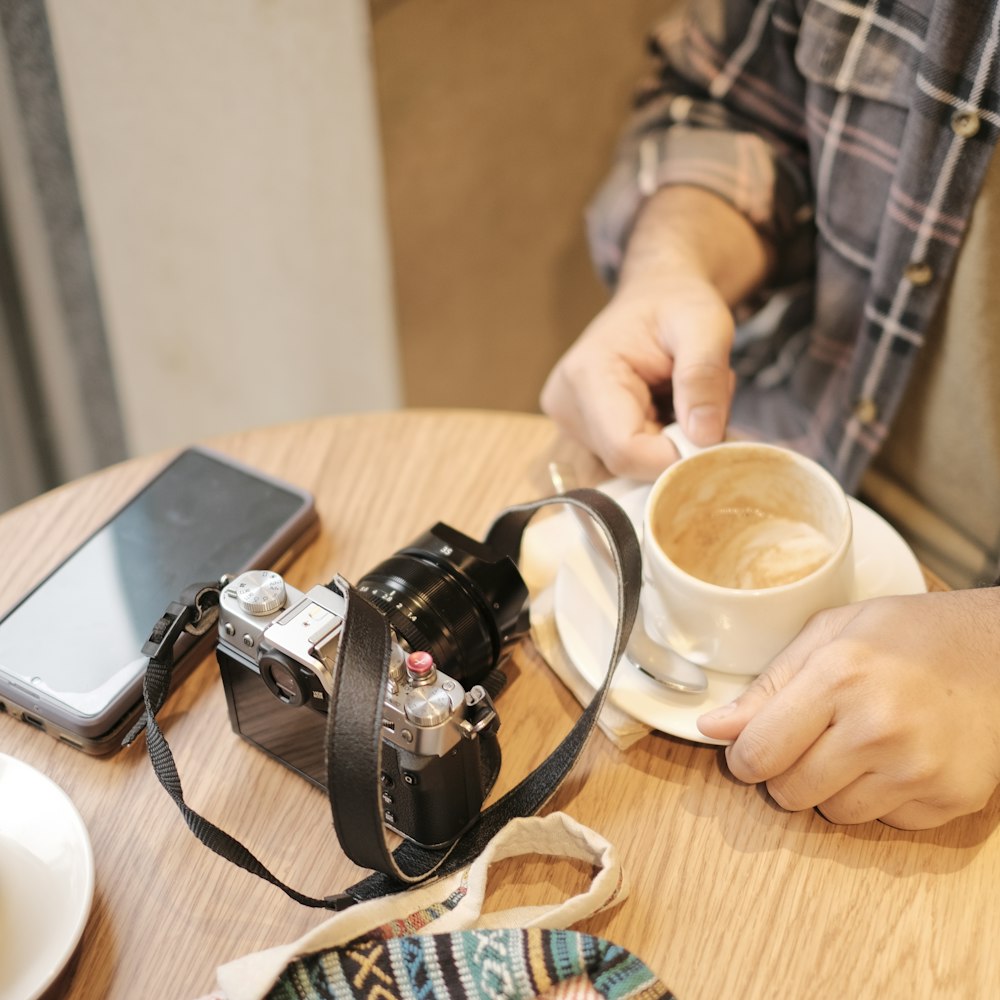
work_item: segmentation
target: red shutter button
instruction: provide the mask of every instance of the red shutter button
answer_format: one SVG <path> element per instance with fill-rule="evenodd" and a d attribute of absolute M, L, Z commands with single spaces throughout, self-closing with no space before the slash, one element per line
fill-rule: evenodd
<path fill-rule="evenodd" d="M 415 683 L 430 683 L 435 679 L 436 675 L 435 663 L 432 656 L 424 651 L 418 651 L 409 654 L 406 659 L 406 668 L 409 675 Z"/>

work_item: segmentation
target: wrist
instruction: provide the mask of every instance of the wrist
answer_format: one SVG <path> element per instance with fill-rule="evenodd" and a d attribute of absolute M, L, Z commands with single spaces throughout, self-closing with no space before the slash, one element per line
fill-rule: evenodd
<path fill-rule="evenodd" d="M 662 287 L 664 283 L 700 281 L 713 285 L 730 307 L 741 302 L 764 282 L 771 266 L 772 249 L 745 217 L 719 195 L 694 186 L 678 185 L 661 188 L 643 206 L 629 240 L 619 280 L 619 288 Z"/>

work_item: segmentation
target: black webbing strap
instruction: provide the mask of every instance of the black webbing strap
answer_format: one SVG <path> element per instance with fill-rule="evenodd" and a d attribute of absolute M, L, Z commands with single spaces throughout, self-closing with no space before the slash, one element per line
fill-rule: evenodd
<path fill-rule="evenodd" d="M 616 633 L 604 681 L 575 724 L 550 756 L 516 786 L 488 808 L 456 841 L 442 849 L 427 849 L 407 840 L 390 852 L 383 822 L 380 779 L 382 742 L 380 721 L 387 681 L 391 637 L 387 618 L 340 577 L 334 582 L 346 597 L 345 621 L 337 656 L 326 729 L 327 779 L 334 826 L 344 852 L 354 862 L 375 872 L 338 895 L 321 898 L 307 896 L 285 885 L 240 843 L 192 810 L 184 800 L 173 757 L 154 718 L 166 696 L 173 663 L 172 645 L 160 644 L 154 650 L 144 685 L 145 713 L 127 739 L 129 743 L 145 725 L 149 755 L 158 778 L 174 800 L 193 833 L 213 851 L 284 890 L 293 899 L 307 905 L 339 910 L 359 901 L 398 892 L 420 882 L 442 876 L 470 863 L 505 824 L 515 817 L 533 815 L 551 798 L 581 753 L 603 707 L 616 666 L 624 652 L 635 618 L 640 594 L 641 560 L 638 541 L 628 516 L 611 498 L 597 490 L 581 489 L 506 509 L 496 520 L 485 538 L 488 544 L 517 561 L 524 529 L 537 511 L 552 504 L 573 504 L 591 515 L 607 537 L 616 566 L 618 607 Z"/>

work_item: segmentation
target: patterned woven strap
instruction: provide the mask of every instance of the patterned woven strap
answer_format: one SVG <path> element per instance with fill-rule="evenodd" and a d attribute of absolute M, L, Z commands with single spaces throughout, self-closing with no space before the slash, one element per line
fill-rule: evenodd
<path fill-rule="evenodd" d="M 624 948 L 592 936 L 571 931 L 538 929 L 483 929 L 385 939 L 375 935 L 294 961 L 267 995 L 267 1000 L 320 1000 L 356 998 L 360 1000 L 481 1000 L 542 998 L 554 1000 L 601 998 L 608 1000 L 674 1000 L 674 996 L 642 960 Z"/>

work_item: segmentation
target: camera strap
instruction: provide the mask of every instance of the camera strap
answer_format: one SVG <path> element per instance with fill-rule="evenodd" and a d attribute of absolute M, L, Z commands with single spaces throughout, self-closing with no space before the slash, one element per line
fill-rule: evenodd
<path fill-rule="evenodd" d="M 346 856 L 374 873 L 339 894 L 321 898 L 302 894 L 276 877 L 240 842 L 195 812 L 185 801 L 175 761 L 155 718 L 169 691 L 174 645 L 183 630 L 201 634 L 217 619 L 219 587 L 203 586 L 192 588 L 164 614 L 143 650 L 150 658 L 143 689 L 145 712 L 124 742 L 130 744 L 145 727 L 149 756 L 158 779 L 174 800 L 192 832 L 213 851 L 275 885 L 304 905 L 340 910 L 360 901 L 388 895 L 448 874 L 468 865 L 510 819 L 536 814 L 554 794 L 582 752 L 603 708 L 615 668 L 624 654 L 638 608 L 641 579 L 641 555 L 635 531 L 627 515 L 615 501 L 599 490 L 583 488 L 505 509 L 487 532 L 486 543 L 517 563 L 524 530 L 537 511 L 555 504 L 571 504 L 592 517 L 607 539 L 617 574 L 617 626 L 605 677 L 586 708 L 555 750 L 516 786 L 484 810 L 465 832 L 443 849 L 430 849 L 406 840 L 390 851 L 383 819 L 381 791 L 381 714 L 387 686 L 391 646 L 390 624 L 382 613 L 340 576 L 333 582 L 347 602 L 330 697 L 326 731 L 327 784 L 335 830 Z"/>

